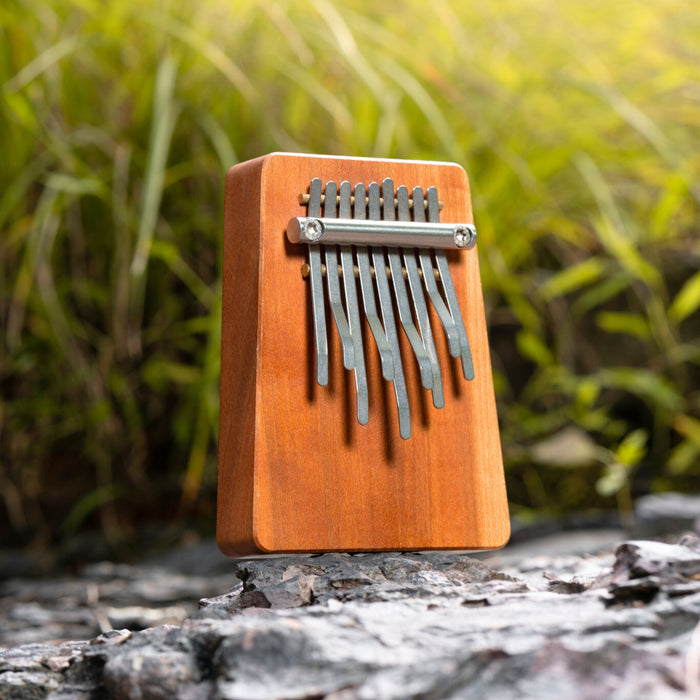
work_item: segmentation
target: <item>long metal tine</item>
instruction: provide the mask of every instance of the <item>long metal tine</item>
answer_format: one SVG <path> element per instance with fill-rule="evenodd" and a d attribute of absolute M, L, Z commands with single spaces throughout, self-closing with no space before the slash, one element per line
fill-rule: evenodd
<path fill-rule="evenodd" d="M 376 343 L 380 356 L 382 368 L 382 374 L 385 380 L 392 381 L 394 377 L 394 364 L 391 351 L 385 331 L 378 316 L 368 250 L 366 246 L 355 246 L 360 282 L 365 314 Z M 354 219 L 366 219 L 366 189 L 364 184 L 360 183 L 355 186 L 354 192 L 355 200 Z"/>
<path fill-rule="evenodd" d="M 399 248 L 387 248 L 387 250 L 397 306 L 400 320 L 418 363 L 423 387 L 427 389 L 433 389 L 433 374 L 431 363 L 421 338 L 414 324 L 409 302 L 408 294 L 403 276 L 403 269 Z M 396 220 L 393 201 L 394 185 L 392 180 L 388 178 L 383 180 L 382 189 L 384 196 L 384 220 Z"/>
<path fill-rule="evenodd" d="M 399 431 L 402 438 L 408 440 L 411 436 L 411 429 L 410 410 L 406 384 L 402 364 L 399 340 L 393 309 L 393 302 L 386 270 L 386 262 L 382 248 L 373 246 L 371 249 L 380 306 L 388 343 L 391 349 L 394 372 L 393 384 L 397 405 L 399 421 Z M 369 185 L 368 194 L 368 200 L 369 220 L 381 220 L 380 197 L 380 188 L 378 183 L 374 182 Z"/>
<path fill-rule="evenodd" d="M 351 245 L 340 245 L 340 251 L 346 306 L 350 332 L 352 339 L 355 363 L 354 372 L 357 400 L 357 408 L 358 422 L 363 425 L 369 421 L 369 401 L 368 388 L 362 340 L 362 328 L 354 271 L 354 263 Z M 351 218 L 351 206 L 352 186 L 350 182 L 344 180 L 340 186 L 340 193 L 338 214 L 340 218 L 347 219 Z"/>
<path fill-rule="evenodd" d="M 423 344 L 429 358 L 433 380 L 432 393 L 434 406 L 441 409 L 444 405 L 444 398 L 440 368 L 425 300 L 421 281 L 414 252 L 411 248 L 403 251 L 404 262 L 413 299 L 416 316 L 421 333 Z M 405 186 L 400 186 L 396 192 L 398 215 L 399 221 L 410 221 L 409 195 L 408 190 Z M 423 194 L 421 188 L 415 188 L 413 194 L 415 203 L 417 195 L 422 199 Z"/>
<path fill-rule="evenodd" d="M 451 315 L 459 334 L 461 362 L 464 378 L 471 381 L 474 377 L 474 370 L 470 346 L 463 320 L 446 255 L 445 251 L 435 250 L 435 259 L 440 275 L 442 285 Z M 429 222 L 439 222 L 439 206 L 437 189 L 429 186 L 427 193 Z"/>
<path fill-rule="evenodd" d="M 317 369 L 317 381 L 319 385 L 325 386 L 328 382 L 328 348 L 324 301 L 321 255 L 320 247 L 316 245 L 308 245 L 310 278 L 315 337 Z M 320 216 L 322 185 L 321 179 L 316 178 L 311 181 L 309 196 L 308 216 L 316 217 Z"/>
<path fill-rule="evenodd" d="M 455 358 L 460 357 L 461 351 L 459 334 L 454 321 L 439 291 L 433 272 L 433 264 L 430 250 L 420 248 L 417 252 L 423 274 L 423 281 L 429 297 L 447 336 L 449 353 Z M 413 190 L 413 221 L 425 223 L 425 206 L 421 187 Z M 416 199 L 416 192 L 420 192 L 420 199 Z"/>
<path fill-rule="evenodd" d="M 343 365 L 348 371 L 355 367 L 354 347 L 352 337 L 342 302 L 338 269 L 337 251 L 335 245 L 324 246 L 326 269 L 326 278 L 331 309 L 341 341 L 343 354 Z M 335 210 L 337 191 L 337 186 L 335 182 L 331 181 L 326 184 L 325 195 L 324 218 L 336 218 Z"/>

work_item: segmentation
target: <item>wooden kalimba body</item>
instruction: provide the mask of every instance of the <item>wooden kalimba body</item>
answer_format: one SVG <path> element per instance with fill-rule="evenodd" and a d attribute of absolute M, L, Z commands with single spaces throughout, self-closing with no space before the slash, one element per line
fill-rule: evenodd
<path fill-rule="evenodd" d="M 217 539 L 222 552 L 231 556 L 275 552 L 459 549 L 500 548 L 509 536 L 509 518 L 467 174 L 456 164 L 349 158 L 276 153 L 235 166 L 227 174 L 224 248 L 222 350 Z"/>

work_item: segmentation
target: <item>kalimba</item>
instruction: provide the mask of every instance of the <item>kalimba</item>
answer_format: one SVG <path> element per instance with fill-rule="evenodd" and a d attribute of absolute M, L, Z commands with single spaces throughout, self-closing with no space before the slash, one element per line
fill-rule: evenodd
<path fill-rule="evenodd" d="M 509 535 L 508 510 L 468 181 L 465 171 L 455 164 L 276 153 L 232 167 L 226 178 L 217 534 L 219 548 L 230 557 L 255 553 L 389 550 L 486 549 L 502 547 Z"/>

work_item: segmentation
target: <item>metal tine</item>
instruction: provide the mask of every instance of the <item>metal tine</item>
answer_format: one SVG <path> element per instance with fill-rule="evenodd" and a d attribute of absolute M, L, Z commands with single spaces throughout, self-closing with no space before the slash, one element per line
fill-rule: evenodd
<path fill-rule="evenodd" d="M 319 385 L 325 386 L 328 382 L 328 349 L 325 313 L 321 256 L 320 245 L 309 245 L 309 264 L 316 351 L 317 369 L 317 381 Z M 307 216 L 320 217 L 320 211 L 322 188 L 322 182 L 318 177 L 311 181 Z"/>
<path fill-rule="evenodd" d="M 406 271 L 413 299 L 416 316 L 421 333 L 423 344 L 429 358 L 433 379 L 432 394 L 434 407 L 439 408 L 444 407 L 444 398 L 440 368 L 425 300 L 423 293 L 423 289 L 414 252 L 412 249 L 402 249 Z M 398 221 L 410 221 L 409 193 L 407 188 L 402 185 L 397 190 L 397 196 Z M 416 196 L 423 197 L 421 188 L 414 188 L 414 204 Z"/>
<path fill-rule="evenodd" d="M 451 356 L 456 358 L 460 357 L 461 349 L 459 334 L 454 321 L 439 291 L 433 272 L 433 263 L 430 250 L 419 249 L 418 254 L 423 276 L 423 281 L 428 295 L 444 329 L 448 342 L 448 348 Z M 417 187 L 413 191 L 413 221 L 425 223 L 425 207 L 422 189 Z"/>
<path fill-rule="evenodd" d="M 362 329 L 354 271 L 354 263 L 351 245 L 340 245 L 340 252 L 347 313 L 354 351 L 355 366 L 354 371 L 357 401 L 357 410 L 358 422 L 362 425 L 368 424 L 369 416 L 369 401 L 368 388 L 362 340 Z M 338 217 L 342 219 L 351 219 L 351 204 L 352 186 L 350 182 L 344 181 L 340 184 Z"/>
<path fill-rule="evenodd" d="M 336 245 L 326 245 L 324 249 L 326 268 L 326 278 L 331 309 L 341 341 L 343 354 L 343 365 L 348 370 L 352 370 L 355 365 L 354 348 L 353 341 L 343 305 L 341 296 Z M 336 218 L 335 211 L 337 191 L 336 182 L 330 181 L 326 184 L 325 193 L 324 218 Z"/>
<path fill-rule="evenodd" d="M 399 431 L 402 438 L 408 440 L 411 436 L 411 429 L 410 410 L 406 384 L 402 364 L 399 340 L 393 308 L 393 302 L 386 270 L 386 262 L 382 247 L 372 247 L 372 258 L 375 270 L 375 278 L 384 325 L 393 360 L 394 372 L 393 384 L 397 405 L 399 421 Z M 373 182 L 369 185 L 368 196 L 369 204 L 368 208 L 370 220 L 381 220 L 380 197 L 380 188 L 377 182 Z M 393 183 L 390 191 L 393 192 Z"/>
<path fill-rule="evenodd" d="M 368 250 L 366 246 L 355 246 L 359 273 L 360 285 L 366 317 L 376 343 L 380 356 L 382 368 L 382 374 L 385 380 L 392 381 L 394 377 L 394 364 L 391 349 L 377 311 Z M 354 189 L 355 200 L 354 219 L 366 219 L 366 189 L 364 184 L 358 183 Z"/>
<path fill-rule="evenodd" d="M 387 248 L 387 251 L 397 306 L 401 323 L 407 336 L 419 366 L 422 386 L 427 389 L 433 389 L 433 374 L 431 363 L 421 338 L 414 324 L 407 290 L 403 275 L 403 269 L 399 248 Z M 396 217 L 393 202 L 394 187 L 393 180 L 386 178 L 381 185 L 384 196 L 384 220 L 394 221 Z"/>
<path fill-rule="evenodd" d="M 460 339 L 461 361 L 464 378 L 471 381 L 474 377 L 474 370 L 470 346 L 455 289 L 453 284 L 445 250 L 435 250 L 435 258 L 450 312 L 455 323 Z M 438 192 L 434 186 L 427 189 L 428 211 L 429 222 L 439 222 Z"/>

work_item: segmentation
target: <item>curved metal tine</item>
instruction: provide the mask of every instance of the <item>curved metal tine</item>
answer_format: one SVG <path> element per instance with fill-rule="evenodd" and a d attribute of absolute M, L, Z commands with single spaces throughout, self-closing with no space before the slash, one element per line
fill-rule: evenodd
<path fill-rule="evenodd" d="M 401 323 L 407 336 L 419 366 L 422 386 L 427 389 L 433 389 L 433 375 L 431 363 L 421 338 L 414 324 L 409 302 L 408 294 L 403 276 L 403 270 L 400 252 L 398 248 L 387 248 L 387 251 L 397 306 Z M 394 188 L 393 181 L 388 178 L 383 181 L 382 190 L 384 197 L 384 220 L 396 220 L 393 201 Z"/>
<path fill-rule="evenodd" d="M 425 300 L 421 281 L 413 249 L 402 249 L 409 284 L 412 294 L 416 316 L 421 333 L 424 347 L 429 358 L 433 381 L 432 391 L 433 405 L 437 408 L 444 408 L 444 398 L 440 368 Z M 397 205 L 399 221 L 410 221 L 409 195 L 408 190 L 405 186 L 400 186 L 397 190 Z M 413 189 L 414 207 L 417 196 L 422 200 L 423 195 L 421 187 Z"/>
<path fill-rule="evenodd" d="M 354 263 L 351 245 L 340 245 L 340 253 L 343 276 L 343 282 L 350 333 L 352 338 L 355 362 L 354 371 L 357 401 L 357 412 L 358 422 L 363 425 L 367 424 L 369 417 L 369 401 L 368 388 L 362 340 L 362 324 L 360 315 L 354 271 Z M 352 186 L 350 182 L 344 181 L 340 184 L 338 216 L 342 219 L 351 219 L 351 204 Z"/>
<path fill-rule="evenodd" d="M 372 247 L 372 257 L 375 270 L 375 277 L 383 320 L 388 342 L 391 348 L 394 370 L 393 384 L 397 405 L 399 421 L 399 431 L 402 438 L 408 440 L 411 436 L 410 410 L 405 379 L 403 372 L 399 340 L 394 314 L 392 297 L 386 270 L 386 261 L 381 247 Z M 381 220 L 380 199 L 380 188 L 378 183 L 374 182 L 369 185 L 368 197 L 369 201 L 369 220 Z"/>
<path fill-rule="evenodd" d="M 360 289 L 362 293 L 362 301 L 369 326 L 377 346 L 382 364 L 382 375 L 389 383 L 394 377 L 394 362 L 384 329 L 377 313 L 377 304 L 374 297 L 374 285 L 372 281 L 372 273 L 369 262 L 369 252 L 366 246 L 355 246 L 355 254 L 357 258 L 357 265 L 360 275 Z M 364 219 L 366 207 L 365 203 L 366 191 L 364 184 L 360 183 L 355 186 L 355 219 Z"/>
<path fill-rule="evenodd" d="M 328 349 L 326 323 L 324 305 L 324 296 L 320 245 L 308 245 L 310 278 L 315 337 L 317 368 L 317 381 L 319 385 L 325 386 L 328 382 Z M 308 217 L 320 217 L 322 182 L 318 177 L 311 181 L 309 196 Z"/>
<path fill-rule="evenodd" d="M 447 258 L 445 251 L 435 250 L 435 257 L 449 309 L 459 334 L 461 362 L 464 378 L 471 381 L 474 377 L 474 370 L 470 346 L 455 289 L 452 280 Z M 439 206 L 437 189 L 431 186 L 427 191 L 429 221 L 439 221 Z"/>
<path fill-rule="evenodd" d="M 392 381 L 394 377 L 394 364 L 391 350 L 383 327 L 377 313 L 373 281 L 372 280 L 368 248 L 364 246 L 356 246 L 356 255 L 365 314 L 376 343 L 380 356 L 382 368 L 382 374 L 385 380 Z M 354 219 L 365 219 L 366 207 L 366 189 L 363 183 L 357 183 L 354 190 L 355 199 L 354 214 Z"/>
<path fill-rule="evenodd" d="M 452 357 L 459 358 L 461 353 L 460 338 L 454 321 L 437 287 L 433 269 L 433 263 L 430 250 L 424 249 L 417 249 L 423 277 L 423 282 L 429 297 L 447 336 L 449 353 Z M 425 222 L 425 207 L 422 188 L 415 188 L 413 192 L 413 220 L 417 222 Z"/>
<path fill-rule="evenodd" d="M 336 245 L 324 246 L 326 269 L 326 277 L 330 306 L 341 341 L 343 354 L 343 366 L 350 371 L 355 365 L 354 348 L 353 341 L 343 305 L 341 296 Z M 326 184 L 324 214 L 324 218 L 335 218 L 335 208 L 337 192 L 337 186 L 335 182 L 331 181 Z"/>

